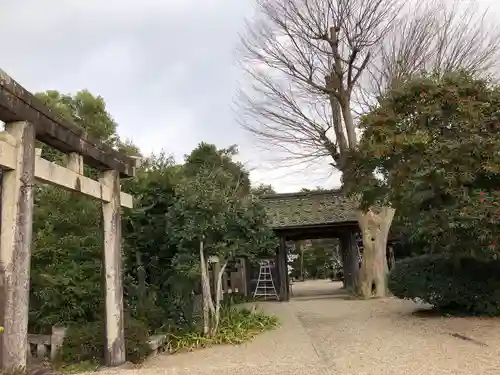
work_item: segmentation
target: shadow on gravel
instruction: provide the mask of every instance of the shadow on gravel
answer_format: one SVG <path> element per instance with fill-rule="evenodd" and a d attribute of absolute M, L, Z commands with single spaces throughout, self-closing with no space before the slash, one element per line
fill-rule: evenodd
<path fill-rule="evenodd" d="M 488 315 L 484 315 L 478 314 L 474 315 L 463 311 L 458 310 L 446 309 L 439 309 L 434 307 L 428 304 L 427 306 L 419 308 L 413 311 L 412 314 L 414 317 L 423 318 L 471 318 L 494 319 L 499 319 Z"/>
<path fill-rule="evenodd" d="M 343 289 L 333 288 L 329 290 L 325 289 L 313 290 L 315 289 L 307 290 L 300 290 L 294 291 L 292 286 L 292 292 L 291 299 L 294 301 L 308 301 L 315 300 L 332 299 L 336 299 L 351 300 L 353 296 L 350 296 L 348 292 Z"/>
<path fill-rule="evenodd" d="M 431 306 L 422 307 L 417 309 L 411 313 L 412 316 L 420 318 L 434 318 L 446 316 L 446 314 L 442 311 Z"/>

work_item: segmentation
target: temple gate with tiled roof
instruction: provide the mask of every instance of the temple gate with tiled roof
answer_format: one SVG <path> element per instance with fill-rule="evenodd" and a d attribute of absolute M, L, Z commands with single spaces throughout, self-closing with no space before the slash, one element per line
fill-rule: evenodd
<path fill-rule="evenodd" d="M 338 190 L 329 190 L 328 191 L 279 194 L 266 196 L 262 199 L 272 226 L 276 233 L 284 235 L 287 239 L 294 240 L 328 237 L 335 237 L 332 233 L 344 232 L 347 228 L 358 228 L 357 222 L 355 214 L 356 206 L 354 202 L 348 198 Z"/>
<path fill-rule="evenodd" d="M 279 288 L 280 300 L 285 301 L 289 300 L 290 294 L 287 267 L 287 255 L 286 242 L 308 239 L 339 237 L 343 255 L 347 256 L 356 252 L 346 250 L 356 245 L 356 235 L 359 231 L 356 216 L 356 207 L 355 202 L 348 198 L 339 190 L 329 190 L 327 191 L 294 193 L 270 195 L 262 198 L 263 203 L 273 229 L 280 240 L 280 245 L 277 254 L 277 268 L 280 282 Z M 357 259 L 344 259 L 346 264 L 357 264 Z"/>

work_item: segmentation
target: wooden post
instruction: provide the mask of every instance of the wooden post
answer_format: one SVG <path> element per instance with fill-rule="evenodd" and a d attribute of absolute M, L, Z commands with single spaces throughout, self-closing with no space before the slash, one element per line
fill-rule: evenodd
<path fill-rule="evenodd" d="M 287 262 L 287 255 L 286 240 L 284 236 L 280 236 L 279 241 L 279 246 L 277 254 L 277 260 L 276 267 L 278 272 L 279 282 L 279 293 L 280 301 L 289 301 L 289 281 Z"/>
<path fill-rule="evenodd" d="M 217 262 L 213 262 L 212 265 L 212 278 L 211 283 L 212 295 L 214 299 L 214 301 L 217 295 L 217 283 L 219 275 L 221 268 L 221 264 L 222 260 L 218 258 Z M 221 287 L 223 292 L 225 291 L 224 286 L 224 274 L 223 277 L 221 281 Z"/>
<path fill-rule="evenodd" d="M 225 271 L 224 274 L 222 276 L 222 280 L 221 285 L 222 283 L 222 288 L 223 294 L 227 293 L 229 288 L 229 284 L 228 275 Z"/>
<path fill-rule="evenodd" d="M 67 332 L 67 327 L 55 326 L 52 327 L 52 332 L 50 341 L 51 347 L 50 354 L 50 358 L 51 360 L 55 360 L 57 356 L 58 352 L 62 345 Z"/>
<path fill-rule="evenodd" d="M 105 360 L 107 366 L 118 366 L 126 362 L 124 331 L 123 296 L 122 265 L 121 252 L 121 216 L 120 193 L 120 182 L 119 175 L 117 171 L 112 170 L 103 172 L 100 180 L 102 184 L 110 188 L 111 192 L 111 198 L 109 203 L 102 203 L 104 239 L 104 266 L 105 310 L 106 341 L 105 352 Z"/>
<path fill-rule="evenodd" d="M 240 268 L 241 288 L 241 292 L 246 298 L 248 295 L 248 287 L 247 278 L 248 280 L 247 271 L 247 259 L 245 258 L 240 258 Z"/>
<path fill-rule="evenodd" d="M 252 296 L 254 291 L 252 288 L 253 284 L 252 283 L 253 276 L 255 272 L 255 268 L 247 258 L 245 258 L 245 262 L 246 290 L 246 295 L 248 296 Z"/>
<path fill-rule="evenodd" d="M 342 279 L 343 283 L 343 287 L 344 289 L 348 289 L 348 285 L 352 285 L 352 283 L 351 279 L 348 279 L 352 276 L 351 275 L 348 271 L 348 266 L 347 253 L 345 243 L 344 244 L 345 240 L 344 238 L 339 238 L 339 249 L 342 266 L 342 271 L 343 275 Z M 334 280 L 335 278 L 335 273 L 333 276 Z"/>
<path fill-rule="evenodd" d="M 28 342 L 27 337 L 29 302 L 30 268 L 34 198 L 33 191 L 35 180 L 35 130 L 33 125 L 27 122 L 15 122 L 5 124 L 6 132 L 2 132 L 3 140 L 16 147 L 16 157 L 15 170 L 3 170 L 1 203 L 2 211 L 0 246 L 0 325 L 4 327 L 4 332 L 0 334 L 0 373 L 6 373 L 25 370 L 27 363 Z"/>
<path fill-rule="evenodd" d="M 344 284 L 347 290 L 352 291 L 356 291 L 358 286 L 359 276 L 359 261 L 357 247 L 356 242 L 355 233 L 351 231 L 343 233 L 339 239 L 340 241 L 340 246 L 342 254 L 343 265 L 344 279 Z"/>
<path fill-rule="evenodd" d="M 284 272 L 285 290 L 285 299 L 286 301 L 290 301 L 290 276 L 288 272 L 288 249 L 285 241 L 285 245 L 284 252 L 282 255 L 282 259 Z"/>

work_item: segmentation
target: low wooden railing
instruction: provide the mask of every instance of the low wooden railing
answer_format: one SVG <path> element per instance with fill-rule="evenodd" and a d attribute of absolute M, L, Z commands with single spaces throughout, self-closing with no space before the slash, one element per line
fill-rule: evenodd
<path fill-rule="evenodd" d="M 52 335 L 28 334 L 28 355 L 32 357 L 41 358 L 47 358 L 54 359 L 57 353 L 57 351 L 61 346 L 63 342 L 66 332 L 66 327 L 58 327 L 54 326 L 52 329 Z"/>
<path fill-rule="evenodd" d="M 56 358 L 58 349 L 62 346 L 67 329 L 66 327 L 57 327 L 53 326 L 51 335 L 33 334 L 28 334 L 28 356 L 41 359 L 48 358 L 52 360 Z M 166 343 L 167 335 L 161 334 L 150 336 L 149 344 L 153 354 L 157 354 Z"/>

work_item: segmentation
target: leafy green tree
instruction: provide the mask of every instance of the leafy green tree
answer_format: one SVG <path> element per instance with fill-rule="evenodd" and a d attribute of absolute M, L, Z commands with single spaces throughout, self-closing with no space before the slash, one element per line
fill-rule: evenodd
<path fill-rule="evenodd" d="M 119 140 L 117 133 L 117 124 L 107 110 L 104 99 L 100 96 L 94 96 L 89 91 L 85 90 L 78 91 L 75 95 L 66 94 L 62 94 L 54 90 L 49 90 L 35 95 L 47 106 L 57 111 L 57 113 L 65 119 L 73 123 L 87 131 L 91 136 L 102 141 L 110 146 L 114 146 L 118 144 Z"/>
<path fill-rule="evenodd" d="M 151 304 L 151 299 L 164 310 L 161 322 L 157 321 L 155 325 L 192 324 L 193 292 L 198 294 L 200 282 L 199 239 L 196 235 L 204 228 L 196 226 L 200 215 L 204 214 L 209 222 L 216 217 L 231 224 L 232 217 L 223 209 L 231 206 L 216 206 L 216 202 L 226 195 L 230 203 L 249 201 L 249 196 L 243 194 L 246 190 L 245 185 L 238 182 L 239 175 L 246 179 L 247 174 L 241 165 L 233 162 L 228 154 L 218 151 L 214 145 L 202 144 L 186 157 L 186 163 L 177 166 L 172 159 L 163 155 L 146 159 L 136 178 L 124 183 L 123 189 L 134 195 L 137 208 L 126 212 L 124 231 L 128 269 L 127 274 L 132 275 L 136 285 L 139 281 L 139 270 L 143 268 L 145 275 L 145 283 L 150 294 L 145 302 Z M 274 243 L 270 246 L 263 246 L 253 241 L 261 239 L 260 231 L 266 231 L 267 235 L 272 236 L 265 223 L 266 217 L 263 208 L 254 201 L 250 216 L 236 216 L 237 221 L 229 228 L 215 232 L 219 236 L 212 240 L 218 243 L 224 238 L 238 243 L 226 242 L 225 252 L 229 245 L 240 250 L 250 248 L 248 256 L 260 251 L 264 253 L 274 248 Z M 214 255 L 213 248 L 205 241 L 207 256 Z M 242 225 L 244 230 L 253 231 L 251 236 L 236 231 Z M 217 171 L 212 179 L 207 176 L 210 167 Z M 137 298 L 129 298 L 135 305 L 141 301 Z M 239 246 L 239 236 L 243 236 L 244 244 Z M 201 211 L 201 203 L 206 203 L 205 211 Z M 155 320 L 151 313 L 145 320 Z M 205 196 L 207 190 L 217 194 Z M 244 218 L 255 222 L 243 222 Z M 190 218 L 196 221 L 184 222 Z M 203 160 L 204 155 L 209 161 Z"/>
<path fill-rule="evenodd" d="M 130 156 L 141 157 L 141 152 L 137 146 L 131 141 L 126 139 L 127 140 L 123 140 L 119 139 L 116 146 L 117 151 L 125 154 Z"/>
<path fill-rule="evenodd" d="M 500 170 L 500 138 L 498 130 L 500 122 L 500 87 L 487 80 L 475 78 L 465 72 L 441 74 L 430 74 L 408 81 L 389 92 L 378 107 L 362 119 L 361 124 L 364 131 L 358 152 L 352 155 L 355 167 L 350 173 L 353 178 L 349 187 L 361 193 L 365 205 L 389 202 L 396 207 L 403 223 L 413 231 L 412 240 L 427 242 L 429 251 L 440 251 L 490 256 L 497 252 L 498 233 Z"/>
<path fill-rule="evenodd" d="M 241 61 L 251 83 L 243 89 L 238 101 L 241 125 L 260 141 L 285 153 L 284 162 L 313 163 L 320 159 L 326 160 L 345 177 L 350 169 L 348 155 L 358 147 L 357 114 L 365 112 L 378 102 L 378 97 L 398 81 L 415 75 L 423 69 L 442 70 L 465 68 L 481 73 L 490 72 L 498 59 L 500 50 L 496 30 L 485 19 L 486 14 L 478 14 L 478 6 L 465 7 L 445 1 L 406 2 L 394 0 L 286 0 L 257 0 L 256 16 L 249 21 L 241 42 Z M 362 235 L 364 252 L 359 277 L 362 297 L 371 298 L 373 282 L 376 296 L 386 296 L 387 261 L 385 256 L 388 232 L 394 215 L 393 207 L 388 206 L 381 210 L 363 207 L 355 213 Z M 348 259 L 356 259 L 352 251 Z"/>
<path fill-rule="evenodd" d="M 272 186 L 273 185 L 267 184 L 261 184 L 251 189 L 251 193 L 256 196 L 259 197 L 263 197 L 261 196 L 276 194 L 276 192 Z"/>
<path fill-rule="evenodd" d="M 218 167 L 219 168 L 200 170 L 195 176 L 187 176 L 176 188 L 177 200 L 166 214 L 168 227 L 172 228 L 180 251 L 177 257 L 177 264 L 192 276 L 201 275 L 204 310 L 204 335 L 213 336 L 217 333 L 220 315 L 220 301 L 222 297 L 221 279 L 229 260 L 242 256 L 250 257 L 255 253 L 260 253 L 264 250 L 269 250 L 270 246 L 274 244 L 272 231 L 266 226 L 266 217 L 263 208 L 249 196 L 242 199 L 239 190 L 239 185 L 234 179 L 234 175 Z M 213 256 L 217 256 L 221 265 L 221 270 L 216 275 L 217 283 L 215 287 L 216 294 L 214 302 L 211 295 L 211 289 L 208 277 L 208 259 Z"/>
<path fill-rule="evenodd" d="M 123 223 L 124 246 L 125 250 L 127 273 L 131 278 L 130 282 L 131 288 L 129 299 L 133 311 L 136 306 L 138 315 L 151 325 L 157 327 L 167 324 L 171 326 L 190 324 L 192 320 L 193 303 L 192 292 L 196 289 L 194 281 L 183 273 L 179 272 L 171 265 L 178 252 L 175 229 L 167 223 L 166 216 L 176 201 L 176 187 L 183 176 L 183 170 L 181 165 L 177 165 L 171 157 L 161 154 L 145 159 L 135 178 L 124 182 L 123 189 L 134 196 L 135 207 L 125 212 Z M 150 308 L 152 304 L 160 307 L 161 311 L 157 312 Z M 145 294 L 141 289 L 148 289 L 149 296 Z M 140 277 L 142 271 L 144 275 L 142 281 Z"/>
<path fill-rule="evenodd" d="M 56 324 L 83 323 L 97 320 L 101 314 L 100 300 L 102 300 L 100 282 L 102 239 L 100 227 L 100 207 L 85 197 L 77 197 L 59 189 L 48 187 L 39 187 L 35 195 L 34 246 L 32 255 L 30 317 L 32 330 L 39 331 Z"/>
<path fill-rule="evenodd" d="M 126 315 L 146 322 L 151 331 L 167 326 L 193 324 L 193 294 L 198 292 L 200 281 L 199 241 L 201 232 L 207 235 L 207 255 L 224 254 L 227 260 L 234 254 L 251 256 L 255 253 L 274 250 L 273 233 L 267 228 L 265 210 L 249 195 L 250 185 L 248 173 L 241 164 L 233 160 L 237 152 L 235 147 L 219 150 L 215 146 L 203 143 L 181 165 L 163 154 L 147 157 L 137 172 L 136 179 L 122 181 L 122 189 L 134 196 L 135 208 L 124 210 L 123 220 L 125 296 Z M 102 316 L 101 265 L 102 242 L 100 204 L 88 198 L 49 186 L 37 185 L 34 233 L 35 241 L 32 263 L 30 326 L 32 330 L 40 331 L 54 324 L 82 324 L 100 321 Z M 139 150 L 129 141 L 120 140 L 116 132 L 116 124 L 106 109 L 103 99 L 82 91 L 73 96 L 49 91 L 38 95 L 40 99 L 63 117 L 83 127 L 92 135 L 114 148 L 132 155 L 140 155 Z M 42 144 L 44 157 L 58 163 L 64 163 L 64 155 Z M 208 170 L 218 170 L 215 179 L 208 178 Z M 89 168 L 84 173 L 94 178 L 97 172 Z M 203 226 L 200 217 L 208 218 L 207 225 Z"/>
<path fill-rule="evenodd" d="M 311 278 L 315 279 L 320 278 L 326 278 L 330 276 L 331 271 L 334 259 L 337 259 L 336 245 L 338 240 L 331 238 L 333 239 L 316 239 L 298 242 L 295 247 L 297 256 L 295 258 L 291 263 L 292 269 L 292 276 L 298 278 Z"/>
<path fill-rule="evenodd" d="M 187 176 L 194 176 L 203 170 L 213 170 L 220 168 L 230 175 L 233 186 L 235 188 L 244 195 L 249 194 L 251 185 L 249 177 L 249 174 L 241 163 L 234 161 L 234 158 L 238 153 L 237 145 L 233 145 L 226 149 L 218 149 L 215 145 L 202 142 L 190 154 L 185 157 L 184 169 Z"/>
<path fill-rule="evenodd" d="M 55 324 L 83 323 L 100 319 L 102 295 L 101 290 L 101 258 L 102 248 L 101 211 L 100 204 L 90 198 L 55 187 L 46 185 L 38 185 L 35 194 L 34 239 L 34 250 L 32 256 L 30 319 L 31 329 L 38 331 Z M 38 98 L 63 118 L 82 127 L 91 135 L 113 147 L 127 147 L 131 154 L 137 154 L 138 150 L 129 142 L 121 142 L 116 132 L 117 125 L 107 110 L 103 98 L 94 96 L 84 89 L 74 95 L 64 94 L 52 90 L 37 94 Z M 42 143 L 42 156 L 51 161 L 61 164 L 65 162 L 64 154 Z M 97 178 L 97 172 L 89 168 L 85 168 L 85 174 Z"/>
<path fill-rule="evenodd" d="M 303 193 L 310 192 L 321 192 L 326 191 L 328 190 L 321 187 L 317 186 L 317 187 L 313 189 L 303 188 L 299 191 L 301 192 L 305 192 Z"/>

